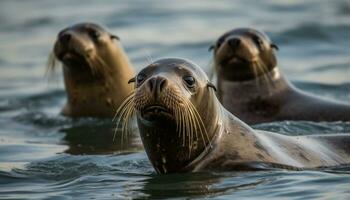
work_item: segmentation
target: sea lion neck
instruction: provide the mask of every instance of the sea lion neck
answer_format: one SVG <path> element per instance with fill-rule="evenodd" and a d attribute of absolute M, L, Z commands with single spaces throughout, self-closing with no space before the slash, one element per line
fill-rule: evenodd
<path fill-rule="evenodd" d="M 226 98 L 226 96 L 228 101 L 243 102 L 249 100 L 253 98 L 263 98 L 278 94 L 279 93 L 289 89 L 291 84 L 287 81 L 284 77 L 278 67 L 275 67 L 273 70 L 261 76 L 251 80 L 236 82 L 238 81 L 234 81 L 222 80 L 218 82 L 218 97 L 222 103 Z"/>
<path fill-rule="evenodd" d="M 261 78 L 274 71 L 277 67 L 277 66 L 270 65 L 263 71 L 259 70 L 257 66 L 256 70 L 255 67 L 249 65 L 254 65 L 251 63 L 242 63 L 238 64 L 234 65 L 236 66 L 231 66 L 228 64 L 225 66 L 220 64 L 216 64 L 218 78 L 226 81 L 235 82 L 244 82 L 253 80 Z"/>
<path fill-rule="evenodd" d="M 243 155 L 238 152 L 245 151 L 253 148 L 254 143 L 256 136 L 254 130 L 235 116 L 229 112 L 221 106 L 220 117 L 214 132 L 214 136 L 211 141 L 211 143 L 203 152 L 184 168 L 184 171 L 194 171 L 192 172 L 211 170 L 218 171 L 225 170 L 225 165 L 221 165 L 220 167 L 217 167 L 218 160 L 223 159 L 228 161 L 228 166 L 230 162 L 235 162 L 239 163 L 243 160 L 249 160 L 250 158 Z M 234 156 L 225 158 L 223 154 L 227 148 L 231 148 Z M 225 146 L 226 142 L 229 143 L 229 146 Z M 220 141 L 226 141 L 224 143 Z"/>

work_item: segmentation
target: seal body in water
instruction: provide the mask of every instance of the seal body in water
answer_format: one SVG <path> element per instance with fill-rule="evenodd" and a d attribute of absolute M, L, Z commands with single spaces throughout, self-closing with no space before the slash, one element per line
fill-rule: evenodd
<path fill-rule="evenodd" d="M 261 132 L 254 130 L 226 110 L 219 102 L 214 91 L 215 87 L 209 82 L 205 73 L 197 65 L 182 59 L 170 58 L 156 61 L 140 71 L 136 77 L 130 81 L 135 81 L 135 92 L 127 98 L 119 109 L 117 113 L 120 118 L 129 117 L 135 114 L 142 141 L 147 154 L 156 171 L 161 174 L 178 172 L 203 171 L 251 170 L 270 167 L 278 167 L 294 169 L 310 168 L 350 163 L 350 135 L 332 135 L 292 137 L 269 132 Z M 121 123 L 126 123 L 126 119 Z M 127 127 L 127 123 L 122 126 Z"/>
<path fill-rule="evenodd" d="M 214 49 L 214 59 L 215 81 L 218 88 L 217 96 L 225 108 L 245 122 L 249 124 L 286 120 L 328 121 L 350 121 L 350 105 L 330 100 L 326 100 L 304 92 L 296 88 L 286 80 L 277 65 L 277 61 L 274 50 L 278 48 L 265 34 L 256 30 L 247 28 L 241 28 L 232 30 L 222 35 L 211 48 Z"/>
<path fill-rule="evenodd" d="M 63 64 L 63 69 L 64 79 L 67 96 L 67 102 L 62 111 L 63 115 L 74 117 L 113 117 L 117 108 L 120 106 L 124 98 L 131 93 L 133 88 L 127 82 L 130 78 L 134 76 L 134 72 L 128 58 L 119 42 L 119 38 L 109 33 L 100 26 L 93 23 L 80 23 L 62 30 L 58 35 L 54 47 L 53 55 L 55 58 L 50 61 L 57 59 Z M 49 66 L 51 71 L 55 65 L 55 62 L 51 62 Z"/>

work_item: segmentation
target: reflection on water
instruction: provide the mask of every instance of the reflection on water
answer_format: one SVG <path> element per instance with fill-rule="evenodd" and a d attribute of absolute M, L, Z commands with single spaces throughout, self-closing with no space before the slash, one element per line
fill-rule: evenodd
<path fill-rule="evenodd" d="M 85 124 L 62 129 L 63 130 L 59 131 L 65 133 L 63 140 L 65 144 L 67 144 L 69 148 L 64 152 L 71 154 L 109 154 L 115 152 L 127 152 L 138 151 L 143 150 L 142 144 L 140 139 L 136 125 L 133 128 L 132 134 L 122 139 L 121 136 L 121 130 L 116 132 L 112 123 L 108 119 L 108 122 L 102 123 L 96 120 L 95 120 Z M 114 134 L 117 136 L 114 139 Z"/>
<path fill-rule="evenodd" d="M 79 22 L 93 21 L 105 25 L 109 31 L 119 36 L 134 66 L 138 70 L 153 60 L 162 57 L 184 57 L 192 60 L 209 73 L 211 53 L 206 50 L 223 32 L 236 27 L 252 27 L 265 31 L 281 49 L 277 54 L 280 66 L 285 74 L 301 89 L 327 98 L 350 102 L 350 48 L 350 3 L 346 0 L 328 1 L 324 0 L 292 1 L 269 0 L 265 1 L 182 1 L 178 0 L 150 1 L 139 0 L 133 1 L 67 1 L 32 1 L 2 0 L 0 4 L 0 183 L 0 199 L 111 199 L 142 198 L 146 199 L 167 198 L 216 198 L 221 199 L 244 198 L 253 199 L 312 198 L 345 199 L 349 198 L 349 167 L 345 166 L 321 171 L 295 171 L 273 170 L 253 172 L 207 173 L 156 175 L 143 150 L 136 129 L 122 145 L 120 141 L 120 133 L 113 142 L 114 126 L 111 120 L 85 119 L 75 120 L 58 115 L 65 102 L 65 95 L 60 71 L 48 82 L 44 75 L 46 62 L 58 32 L 64 27 Z M 254 128 L 275 131 L 290 135 L 300 135 L 350 132 L 350 122 L 317 123 L 287 121 L 258 125 Z"/>
<path fill-rule="evenodd" d="M 209 173 L 194 173 L 189 175 L 188 174 L 160 175 L 156 175 L 144 180 L 143 183 L 143 187 L 136 191 L 140 191 L 146 197 L 150 199 L 175 198 L 187 197 L 192 198 L 196 197 L 199 198 L 211 197 L 220 196 L 224 196 L 227 194 L 234 193 L 240 190 L 252 189 L 261 184 L 264 184 L 267 180 L 263 177 L 255 179 L 249 179 L 249 176 L 243 178 L 241 173 L 236 173 L 221 174 Z M 229 179 L 234 179 L 234 181 L 229 181 Z M 170 183 L 169 180 L 173 180 Z"/>

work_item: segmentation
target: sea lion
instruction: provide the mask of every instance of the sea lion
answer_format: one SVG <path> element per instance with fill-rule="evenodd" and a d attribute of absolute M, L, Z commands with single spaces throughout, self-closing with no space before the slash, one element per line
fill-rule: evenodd
<path fill-rule="evenodd" d="M 64 29 L 58 34 L 54 47 L 53 54 L 50 59 L 49 70 L 53 70 L 56 63 L 54 62 L 57 58 L 63 65 L 64 80 L 67 96 L 67 102 L 62 111 L 62 114 L 71 117 L 113 117 L 116 109 L 120 106 L 124 98 L 130 94 L 133 88 L 126 83 L 130 78 L 134 76 L 134 71 L 120 43 L 118 37 L 109 33 L 99 25 L 92 23 L 80 23 Z"/>
<path fill-rule="evenodd" d="M 276 167 L 297 169 L 344 164 L 350 162 L 350 135 L 299 136 L 295 137 L 254 130 L 226 110 L 220 103 L 215 94 L 215 88 L 209 81 L 202 69 L 189 61 L 177 58 L 170 58 L 156 61 L 143 69 L 129 82 L 135 82 L 135 91 L 129 96 L 118 110 L 117 114 L 120 118 L 122 123 L 126 123 L 125 116 L 129 117 L 133 116 L 125 113 L 135 113 L 142 141 L 147 154 L 156 171 L 161 174 L 179 172 L 209 171 L 259 169 L 269 167 Z"/>
<path fill-rule="evenodd" d="M 267 35 L 259 31 L 249 28 L 234 29 L 222 35 L 210 49 L 214 49 L 213 53 L 215 73 L 215 81 L 218 88 L 217 96 L 225 108 L 242 120 L 249 124 L 286 120 L 328 121 L 350 121 L 350 105 L 330 100 L 320 98 L 302 91 L 294 87 L 283 75 L 277 65 L 277 59 L 274 51 L 279 48 L 269 39 Z"/>

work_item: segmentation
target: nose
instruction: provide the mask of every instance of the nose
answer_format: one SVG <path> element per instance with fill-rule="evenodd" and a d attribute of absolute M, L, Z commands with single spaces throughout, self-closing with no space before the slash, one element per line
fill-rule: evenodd
<path fill-rule="evenodd" d="M 63 33 L 59 35 L 59 41 L 64 45 L 68 45 L 68 44 L 71 39 L 72 35 L 69 33 Z"/>
<path fill-rule="evenodd" d="M 148 80 L 147 86 L 150 92 L 152 93 L 154 97 L 157 97 L 164 89 L 167 84 L 167 79 L 163 77 L 159 76 L 155 77 L 152 77 L 152 78 Z"/>
<path fill-rule="evenodd" d="M 228 41 L 228 43 L 231 48 L 235 48 L 239 47 L 239 46 L 241 43 L 241 39 L 239 38 L 230 38 Z"/>

